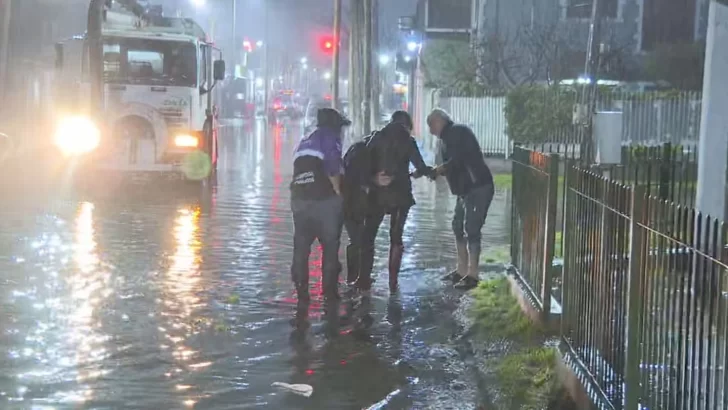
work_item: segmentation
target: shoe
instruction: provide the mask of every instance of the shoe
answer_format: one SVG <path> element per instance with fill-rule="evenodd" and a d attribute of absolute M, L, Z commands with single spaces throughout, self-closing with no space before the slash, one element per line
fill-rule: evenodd
<path fill-rule="evenodd" d="M 403 257 L 404 246 L 400 245 L 391 245 L 389 253 L 389 262 L 388 266 L 389 270 L 389 283 L 390 293 L 396 293 L 398 289 L 398 278 L 401 266 L 402 257 Z"/>
<path fill-rule="evenodd" d="M 347 284 L 352 284 L 356 282 L 360 275 L 360 254 L 358 246 L 357 246 L 351 244 L 346 247 L 347 276 Z"/>
<path fill-rule="evenodd" d="M 457 289 L 462 290 L 470 290 L 475 288 L 478 287 L 479 283 L 479 279 L 470 276 L 466 276 L 466 277 L 462 279 L 457 283 L 453 286 Z"/>
<path fill-rule="evenodd" d="M 446 281 L 457 282 L 461 281 L 468 273 L 468 266 L 469 258 L 467 244 L 464 240 L 457 240 L 456 245 L 458 257 L 457 265 L 457 269 L 451 272 L 442 278 L 442 279 Z"/>

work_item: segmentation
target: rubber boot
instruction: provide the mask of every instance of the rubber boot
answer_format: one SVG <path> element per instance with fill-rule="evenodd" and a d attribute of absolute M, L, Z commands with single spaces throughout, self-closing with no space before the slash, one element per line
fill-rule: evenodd
<path fill-rule="evenodd" d="M 351 285 L 355 283 L 358 279 L 360 275 L 360 254 L 359 247 L 355 245 L 351 244 L 346 247 L 347 273 L 347 284 Z"/>
<path fill-rule="evenodd" d="M 390 293 L 395 293 L 398 289 L 398 278 L 401 266 L 402 256 L 403 258 L 404 246 L 402 245 L 391 245 L 389 253 L 389 283 Z"/>
<path fill-rule="evenodd" d="M 456 248 L 458 257 L 457 262 L 457 268 L 453 271 L 446 275 L 442 280 L 448 280 L 454 282 L 458 282 L 468 275 L 469 271 L 469 260 L 468 247 L 467 242 L 463 239 L 456 239 Z"/>

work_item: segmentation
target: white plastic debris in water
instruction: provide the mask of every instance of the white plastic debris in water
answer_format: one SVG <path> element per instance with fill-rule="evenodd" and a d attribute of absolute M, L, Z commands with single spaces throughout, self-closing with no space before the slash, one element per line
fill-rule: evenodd
<path fill-rule="evenodd" d="M 276 382 L 272 384 L 272 387 L 277 387 L 281 389 L 289 392 L 295 394 L 306 397 L 310 397 L 313 392 L 313 387 L 309 385 L 303 384 L 289 384 L 281 382 Z"/>

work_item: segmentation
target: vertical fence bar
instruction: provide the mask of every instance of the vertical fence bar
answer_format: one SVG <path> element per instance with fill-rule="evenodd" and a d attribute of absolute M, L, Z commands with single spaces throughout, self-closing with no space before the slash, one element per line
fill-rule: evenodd
<path fill-rule="evenodd" d="M 553 263 L 555 248 L 556 224 L 558 201 L 558 197 L 559 155 L 555 154 L 549 154 L 549 182 L 546 215 L 545 238 L 543 272 L 543 276 L 541 294 L 543 308 L 542 313 L 544 322 L 548 321 L 551 309 L 551 300 Z"/>
<path fill-rule="evenodd" d="M 630 216 L 630 248 L 628 280 L 627 328 L 626 330 L 627 340 L 625 364 L 625 410 L 638 410 L 641 390 L 640 383 L 641 344 L 642 340 L 641 332 L 643 292 L 643 281 L 642 272 L 644 252 L 647 247 L 645 243 L 645 229 L 639 225 L 645 221 L 645 188 L 635 185 L 632 189 L 632 198 Z"/>

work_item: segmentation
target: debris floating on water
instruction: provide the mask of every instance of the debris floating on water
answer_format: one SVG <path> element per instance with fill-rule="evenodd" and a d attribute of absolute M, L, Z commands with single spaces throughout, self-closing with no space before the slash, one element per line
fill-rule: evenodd
<path fill-rule="evenodd" d="M 309 385 L 303 384 L 290 384 L 279 382 L 274 382 L 271 387 L 277 387 L 292 393 L 295 394 L 306 397 L 310 397 L 313 392 L 313 387 Z"/>

